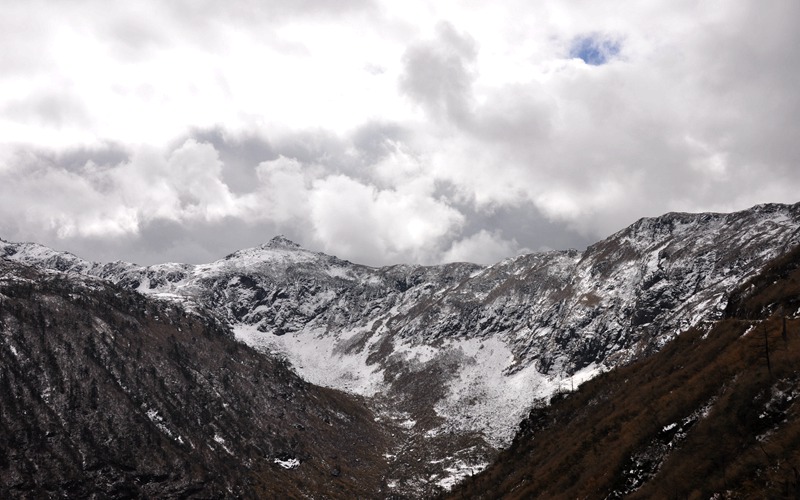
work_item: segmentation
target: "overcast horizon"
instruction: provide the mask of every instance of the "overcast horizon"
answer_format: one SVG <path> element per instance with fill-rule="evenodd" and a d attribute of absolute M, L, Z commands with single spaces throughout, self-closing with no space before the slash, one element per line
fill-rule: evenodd
<path fill-rule="evenodd" d="M 8 2 L 0 6 L 0 236 L 8 241 L 34 241 L 96 261 L 126 260 L 144 265 L 172 261 L 203 264 L 282 234 L 304 247 L 366 265 L 468 261 L 489 264 L 520 253 L 552 249 L 584 248 L 641 218 L 670 212 L 737 211 L 762 203 L 800 202 L 800 61 L 800 1 L 652 2 L 624 6 L 607 1 L 544 2 L 387 2 L 366 0 L 281 2 L 142 1 L 114 4 L 92 0 Z"/>

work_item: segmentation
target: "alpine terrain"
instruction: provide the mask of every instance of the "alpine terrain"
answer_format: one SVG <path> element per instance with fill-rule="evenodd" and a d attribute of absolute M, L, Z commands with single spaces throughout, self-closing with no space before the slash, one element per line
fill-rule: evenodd
<path fill-rule="evenodd" d="M 172 263 L 145 267 L 123 262 L 94 263 L 32 243 L 0 242 L 3 278 L 0 299 L 4 387 L 14 391 L 2 413 L 8 452 L 0 461 L 0 477 L 17 492 L 40 487 L 52 460 L 65 469 L 50 488 L 135 488 L 141 493 L 190 494 L 212 484 L 222 496 L 264 493 L 274 482 L 304 495 L 324 491 L 326 496 L 428 496 L 447 489 L 487 467 L 513 440 L 522 420 L 526 419 L 514 447 L 539 424 L 531 423 L 550 396 L 572 391 L 591 379 L 601 380 L 651 360 L 674 339 L 695 338 L 729 315 L 740 286 L 800 243 L 800 205 L 770 204 L 731 214 L 671 214 L 641 220 L 582 251 L 566 250 L 517 256 L 487 267 L 465 263 L 425 266 L 366 267 L 305 249 L 282 237 L 203 266 Z M 134 434 L 145 442 L 124 444 L 125 460 L 114 447 Z M 607 491 L 625 494 L 634 488 L 614 483 Z M 154 446 L 162 462 L 144 459 Z M 70 386 L 80 402 L 70 406 Z"/>
<path fill-rule="evenodd" d="M 573 392 L 554 395 L 549 405 L 534 408 L 522 423 L 517 437 L 492 466 L 450 492 L 449 498 L 798 498 L 800 492 L 800 376 L 797 367 L 800 362 L 800 248 L 796 248 L 732 291 L 722 319 L 694 327 L 678 336 L 655 355 L 603 374 Z"/>

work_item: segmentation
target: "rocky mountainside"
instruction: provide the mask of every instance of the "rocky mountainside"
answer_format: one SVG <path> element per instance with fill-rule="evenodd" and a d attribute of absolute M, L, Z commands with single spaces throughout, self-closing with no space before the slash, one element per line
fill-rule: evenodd
<path fill-rule="evenodd" d="M 349 498 L 377 495 L 385 488 L 389 465 L 384 455 L 392 446 L 391 429 L 375 422 L 375 415 L 362 402 L 338 391 L 314 386 L 300 379 L 282 360 L 261 354 L 233 339 L 232 333 L 210 318 L 188 313 L 168 302 L 156 301 L 95 278 L 43 271 L 0 258 L 0 498 L 197 498 L 298 498 L 303 496 Z"/>
<path fill-rule="evenodd" d="M 565 498 L 798 498 L 800 494 L 800 365 L 800 247 L 770 264 L 768 268 L 732 291 L 722 319 L 690 328 L 652 356 L 599 376 L 570 393 L 557 394 L 548 405 L 534 408 L 520 426 L 520 433 L 494 464 L 450 493 L 449 498 Z"/>
<path fill-rule="evenodd" d="M 486 267 L 463 263 L 434 266 L 365 267 L 305 249 L 279 236 L 261 247 L 239 251 L 209 265 L 164 264 L 146 267 L 120 262 L 105 264 L 92 263 L 33 244 L 0 243 L 0 254 L 9 259 L 68 273 L 98 277 L 139 292 L 183 304 L 188 309 L 211 315 L 232 328 L 237 338 L 266 352 L 286 358 L 306 381 L 364 396 L 385 422 L 405 429 L 403 444 L 389 454 L 396 476 L 388 481 L 398 493 L 414 493 L 425 483 L 444 487 L 482 467 L 512 438 L 516 425 L 535 402 L 658 349 L 681 331 L 722 316 L 731 289 L 763 268 L 766 262 L 800 243 L 800 204 L 792 205 L 763 205 L 732 214 L 673 214 L 644 219 L 581 252 L 574 250 L 523 255 Z M 428 462 L 426 474 L 412 477 L 401 469 L 411 460 Z"/>

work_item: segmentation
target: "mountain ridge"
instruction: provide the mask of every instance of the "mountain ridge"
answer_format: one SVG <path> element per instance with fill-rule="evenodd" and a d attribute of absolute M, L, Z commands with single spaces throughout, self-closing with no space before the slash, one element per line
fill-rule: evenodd
<path fill-rule="evenodd" d="M 0 258 L 0 432 L 0 495 L 4 498 L 244 498 L 324 496 L 342 498 L 371 495 L 385 487 L 383 479 L 388 467 L 383 454 L 393 441 L 388 427 L 380 426 L 362 400 L 303 382 L 284 361 L 257 352 L 233 339 L 232 333 L 212 317 L 189 313 L 172 303 L 153 299 L 93 277 L 42 270 Z"/>
<path fill-rule="evenodd" d="M 377 268 L 363 266 L 305 249 L 281 237 L 205 265 L 167 264 L 143 266 L 121 263 L 99 264 L 47 253 L 39 247 L 5 243 L 0 248 L 0 255 L 32 264 L 106 279 L 126 288 L 209 313 L 232 328 L 237 338 L 263 351 L 286 358 L 305 380 L 367 397 L 385 418 L 408 427 L 410 446 L 395 456 L 396 465 L 417 452 L 436 462 L 433 482 L 447 485 L 465 471 L 479 468 L 512 438 L 517 423 L 535 402 L 611 369 L 657 351 L 680 332 L 723 315 L 729 290 L 761 269 L 770 260 L 800 242 L 800 205 L 767 204 L 728 214 L 689 214 L 677 212 L 640 220 L 581 251 L 567 250 L 536 253 L 509 258 L 490 266 L 456 263 L 433 266 L 399 265 Z M 424 479 L 398 478 L 394 492 L 417 492 Z M 443 437 L 462 436 L 469 445 L 458 459 Z"/>
<path fill-rule="evenodd" d="M 797 372 L 800 347 L 800 246 L 773 260 L 762 271 L 734 288 L 722 319 L 694 327 L 669 342 L 662 350 L 647 358 L 599 376 L 579 388 L 554 395 L 549 404 L 531 409 L 513 442 L 489 468 L 459 485 L 445 498 L 796 498 L 800 493 L 798 469 L 800 425 L 800 379 Z"/>

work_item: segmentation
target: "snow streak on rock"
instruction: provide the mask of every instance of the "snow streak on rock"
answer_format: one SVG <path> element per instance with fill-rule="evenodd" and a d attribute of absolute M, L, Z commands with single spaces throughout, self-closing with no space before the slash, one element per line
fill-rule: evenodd
<path fill-rule="evenodd" d="M 164 264 L 142 268 L 128 263 L 95 264 L 33 244 L 0 243 L 0 256 L 57 270 L 97 276 L 145 293 L 209 311 L 234 328 L 237 338 L 264 351 L 287 358 L 297 372 L 310 382 L 373 398 L 383 398 L 416 423 L 405 430 L 434 440 L 448 433 L 479 434 L 494 448 L 508 443 L 520 418 L 536 400 L 573 388 L 593 375 L 656 350 L 687 327 L 718 317 L 726 305 L 728 289 L 759 271 L 768 260 L 800 243 L 800 204 L 792 205 L 763 205 L 733 214 L 670 214 L 640 221 L 581 252 L 575 250 L 538 253 L 511 258 L 489 267 L 458 263 L 427 267 L 406 265 L 372 268 L 306 250 L 281 237 L 206 265 Z"/>

